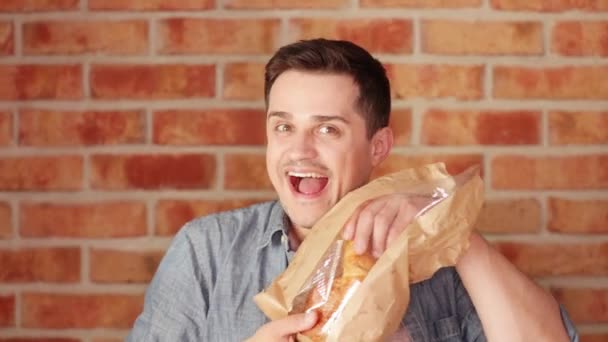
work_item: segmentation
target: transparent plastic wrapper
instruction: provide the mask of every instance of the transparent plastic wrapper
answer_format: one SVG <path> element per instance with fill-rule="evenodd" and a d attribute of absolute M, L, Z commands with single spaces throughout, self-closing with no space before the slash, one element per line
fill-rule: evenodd
<path fill-rule="evenodd" d="M 278 319 L 288 315 L 314 310 L 319 313 L 319 321 L 312 329 L 297 336 L 299 341 L 371 341 L 396 340 L 396 336 L 408 334 L 395 334 L 406 311 L 409 300 L 409 284 L 430 278 L 439 268 L 454 265 L 460 256 L 468 247 L 468 238 L 483 203 L 483 183 L 478 174 L 478 168 L 472 168 L 454 177 L 448 174 L 443 164 L 439 163 L 415 169 L 409 169 L 379 178 L 347 195 L 316 223 L 308 237 L 303 241 L 288 268 L 266 289 L 254 298 L 257 305 L 271 319 Z M 410 197 L 417 211 L 414 219 L 381 256 L 377 260 L 369 254 L 357 255 L 354 251 L 351 241 L 341 240 L 341 233 L 344 225 L 355 209 L 368 200 L 390 194 L 398 194 Z"/>

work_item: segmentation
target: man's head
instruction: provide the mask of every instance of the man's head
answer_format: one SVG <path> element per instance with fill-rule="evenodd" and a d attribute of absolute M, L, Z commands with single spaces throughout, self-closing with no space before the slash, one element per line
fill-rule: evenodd
<path fill-rule="evenodd" d="M 314 39 L 290 44 L 279 49 L 266 65 L 265 80 L 265 103 L 268 110 L 270 91 L 277 78 L 286 71 L 291 70 L 305 71 L 317 73 L 337 74 L 351 76 L 359 90 L 359 96 L 357 100 L 358 112 L 365 118 L 368 137 L 372 137 L 376 131 L 388 125 L 391 108 L 390 85 L 384 68 L 380 62 L 372 56 L 364 49 L 348 41 L 341 41 L 321 39 Z"/>
<path fill-rule="evenodd" d="M 267 166 L 269 175 L 281 202 L 293 224 L 298 227 L 310 227 L 348 192 L 367 183 L 374 167 L 384 160 L 392 148 L 392 134 L 388 126 L 390 111 L 390 86 L 383 66 L 365 50 L 349 42 L 318 39 L 291 44 L 281 48 L 267 64 L 265 76 L 265 96 L 267 112 Z"/>

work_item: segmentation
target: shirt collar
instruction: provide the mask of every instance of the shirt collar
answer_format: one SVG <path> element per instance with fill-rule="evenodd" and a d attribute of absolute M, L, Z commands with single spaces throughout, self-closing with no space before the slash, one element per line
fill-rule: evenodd
<path fill-rule="evenodd" d="M 279 201 L 275 201 L 272 206 L 270 216 L 268 222 L 264 228 L 263 232 L 260 236 L 258 243 L 258 249 L 261 249 L 269 245 L 275 235 L 279 234 L 287 236 L 288 230 L 289 225 L 287 216 Z"/>

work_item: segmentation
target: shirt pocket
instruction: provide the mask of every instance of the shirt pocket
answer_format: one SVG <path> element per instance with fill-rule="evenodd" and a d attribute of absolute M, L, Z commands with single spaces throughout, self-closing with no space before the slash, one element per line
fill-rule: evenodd
<path fill-rule="evenodd" d="M 462 341 L 461 336 L 460 326 L 458 320 L 456 316 L 452 316 L 440 319 L 432 323 L 432 327 L 428 327 L 432 336 L 431 341 L 451 342 L 458 342 Z"/>
<path fill-rule="evenodd" d="M 425 333 L 422 326 L 420 324 L 418 318 L 416 314 L 410 313 L 402 320 L 401 325 L 399 331 L 401 335 L 396 334 L 394 339 L 389 339 L 390 342 L 397 342 L 395 341 L 404 342 L 429 342 L 425 337 Z M 405 338 L 403 335 L 406 335 Z"/>

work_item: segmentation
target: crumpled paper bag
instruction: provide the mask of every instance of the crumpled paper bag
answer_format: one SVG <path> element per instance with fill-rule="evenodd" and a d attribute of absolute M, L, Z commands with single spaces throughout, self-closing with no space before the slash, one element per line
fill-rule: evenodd
<path fill-rule="evenodd" d="M 422 281 L 429 278 L 440 268 L 454 265 L 468 247 L 470 233 L 483 204 L 483 183 L 479 175 L 479 168 L 475 167 L 453 177 L 448 174 L 442 162 L 412 169 L 408 169 L 379 178 L 347 194 L 315 224 L 307 238 L 303 241 L 288 268 L 271 283 L 265 290 L 254 297 L 255 304 L 272 320 L 280 319 L 290 314 L 318 308 L 329 295 L 334 281 L 341 275 L 338 271 L 344 255 L 344 244 L 341 238 L 342 229 L 356 208 L 367 201 L 384 195 L 401 194 L 412 196 L 414 203 L 418 203 L 419 209 L 415 218 L 372 266 L 369 272 L 344 293 L 337 311 L 320 327 L 323 335 L 315 335 L 313 339 L 308 336 L 298 335 L 298 341 L 381 341 L 389 338 L 395 334 L 407 309 L 409 301 L 409 284 Z M 323 299 L 303 308 L 303 301 L 313 295 L 314 290 L 316 297 Z"/>

